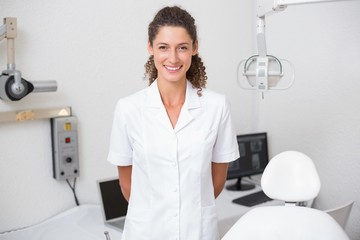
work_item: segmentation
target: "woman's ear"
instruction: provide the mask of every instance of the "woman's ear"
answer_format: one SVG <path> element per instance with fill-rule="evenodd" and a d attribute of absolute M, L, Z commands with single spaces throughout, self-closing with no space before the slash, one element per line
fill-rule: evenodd
<path fill-rule="evenodd" d="M 148 53 L 151 55 L 153 55 L 153 46 L 152 48 L 151 44 L 149 40 L 147 45 Z"/>
<path fill-rule="evenodd" d="M 197 53 L 198 55 L 198 41 L 196 40 L 193 45 L 193 51 L 192 55 L 195 56 Z"/>

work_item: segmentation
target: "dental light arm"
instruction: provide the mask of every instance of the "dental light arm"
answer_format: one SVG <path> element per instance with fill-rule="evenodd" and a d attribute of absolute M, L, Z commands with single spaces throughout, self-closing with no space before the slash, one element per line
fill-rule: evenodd
<path fill-rule="evenodd" d="M 256 33 L 257 37 L 256 37 L 259 56 L 265 56 L 266 54 L 265 28 L 265 17 L 281 11 L 284 11 L 288 6 L 309 4 L 329 2 L 345 1 L 347 0 L 257 0 L 258 4 L 257 5 L 257 29 Z"/>
<path fill-rule="evenodd" d="M 278 12 L 283 11 L 289 6 L 328 2 L 345 1 L 347 0 L 257 0 L 256 27 L 256 41 L 258 54 L 250 57 L 247 59 L 243 60 L 239 63 L 237 71 L 238 81 L 243 89 L 258 90 L 263 93 L 268 90 L 281 90 L 289 88 L 294 81 L 295 77 L 294 68 L 290 61 L 279 59 L 273 56 L 267 54 L 265 32 L 265 18 L 268 16 Z M 246 77 L 248 87 L 240 83 L 239 78 L 239 70 L 243 68 L 243 73 L 242 75 Z M 290 79 L 289 83 L 278 84 L 284 75 L 290 75 Z"/>
<path fill-rule="evenodd" d="M 8 18 L 4 18 L 4 25 L 0 26 L 0 41 L 6 38 L 7 42 L 7 69 L 3 71 L 0 77 L 0 99 L 4 100 L 13 101 L 17 101 L 21 99 L 27 95 L 32 92 L 42 92 L 57 91 L 57 85 L 56 81 L 51 81 L 31 82 L 27 81 L 21 77 L 21 72 L 15 68 L 15 39 L 17 35 L 17 23 L 16 18 Z"/>
<path fill-rule="evenodd" d="M 246 77 L 247 81 L 247 86 L 239 85 L 244 89 L 248 89 L 250 90 L 255 89 L 263 93 L 269 90 L 280 89 L 284 89 L 289 88 L 294 80 L 294 74 L 292 74 L 292 79 L 290 84 L 284 88 L 278 87 L 278 83 L 284 75 L 283 70 L 283 66 L 280 60 L 273 56 L 267 54 L 266 42 L 265 33 L 265 14 L 261 15 L 257 14 L 256 25 L 256 42 L 258 54 L 252 56 L 247 59 L 241 61 L 238 66 L 237 72 L 237 76 L 239 76 L 239 70 L 243 69 L 242 75 Z M 273 8 L 273 1 L 264 1 L 264 3 L 258 0 L 258 11 L 263 10 L 265 4 L 266 6 L 266 14 L 274 13 L 275 8 Z M 282 6 L 277 8 L 276 9 L 277 11 L 285 9 Z M 293 67 L 291 63 L 285 60 L 289 64 L 293 72 Z"/>
<path fill-rule="evenodd" d="M 288 6 L 299 5 L 300 5 L 329 2 L 345 1 L 347 0 L 258 0 L 257 16 L 260 17 L 264 17 L 271 14 L 281 11 L 285 10 Z"/>

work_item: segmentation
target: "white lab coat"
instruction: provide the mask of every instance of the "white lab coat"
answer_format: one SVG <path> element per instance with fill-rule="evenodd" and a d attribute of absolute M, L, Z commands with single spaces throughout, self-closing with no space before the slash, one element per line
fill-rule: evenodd
<path fill-rule="evenodd" d="M 122 240 L 219 240 L 217 218 L 211 172 L 211 162 L 223 163 L 233 161 L 239 157 L 238 147 L 230 113 L 229 105 L 224 96 L 203 88 L 202 97 L 197 96 L 197 90 L 192 87 L 191 83 L 187 81 L 186 99 L 174 129 L 171 124 L 160 96 L 156 80 L 151 86 L 128 97 L 119 100 L 116 107 L 108 157 L 108 161 L 119 166 L 132 165 L 132 178 L 131 193 Z"/>

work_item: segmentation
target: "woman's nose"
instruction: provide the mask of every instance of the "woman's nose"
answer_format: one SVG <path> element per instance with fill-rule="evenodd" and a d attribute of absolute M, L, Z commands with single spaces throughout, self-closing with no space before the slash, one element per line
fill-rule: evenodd
<path fill-rule="evenodd" d="M 178 55 L 176 49 L 172 50 L 171 49 L 169 56 L 169 61 L 173 63 L 177 62 L 178 58 Z"/>

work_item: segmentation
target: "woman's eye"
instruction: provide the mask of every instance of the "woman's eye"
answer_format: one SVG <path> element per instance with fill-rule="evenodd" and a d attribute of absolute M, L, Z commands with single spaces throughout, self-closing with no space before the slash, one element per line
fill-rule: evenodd
<path fill-rule="evenodd" d="M 159 46 L 159 49 L 162 50 L 166 50 L 168 48 L 165 46 Z"/>
<path fill-rule="evenodd" d="M 186 51 L 188 48 L 185 46 L 183 46 L 178 48 L 180 49 L 178 50 L 182 51 Z"/>

